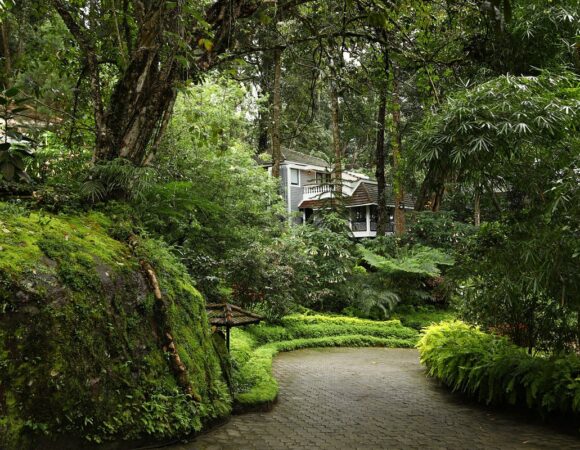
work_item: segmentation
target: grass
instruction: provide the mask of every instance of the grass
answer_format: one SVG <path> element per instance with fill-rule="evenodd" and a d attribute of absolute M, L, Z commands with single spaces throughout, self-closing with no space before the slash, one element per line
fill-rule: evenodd
<path fill-rule="evenodd" d="M 398 320 L 376 321 L 340 316 L 314 315 L 292 315 L 284 318 L 281 326 L 264 324 L 249 327 L 245 330 L 235 329 L 232 333 L 232 357 L 234 365 L 235 401 L 237 410 L 267 408 L 276 400 L 278 393 L 278 385 L 272 374 L 272 363 L 274 356 L 280 352 L 317 347 L 393 347 L 411 348 L 415 346 L 419 338 L 418 331 L 403 326 Z"/>

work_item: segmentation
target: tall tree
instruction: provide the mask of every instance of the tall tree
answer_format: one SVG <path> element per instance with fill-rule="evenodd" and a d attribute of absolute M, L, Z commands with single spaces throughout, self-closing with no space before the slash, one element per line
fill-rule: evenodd
<path fill-rule="evenodd" d="M 272 114 L 271 132 L 272 152 L 272 175 L 278 179 L 280 175 L 280 166 L 282 161 L 282 157 L 280 135 L 281 98 L 281 64 L 282 47 L 276 47 L 273 52 L 274 56 L 274 76 L 273 91 Z"/>
<path fill-rule="evenodd" d="M 394 203 L 395 207 L 394 218 L 394 230 L 396 234 L 401 234 L 405 232 L 405 209 L 404 198 L 403 171 L 401 166 L 402 152 L 401 108 L 401 102 L 399 92 L 398 72 L 392 65 L 392 106 L 391 111 L 393 128 L 392 141 L 392 151 L 393 183 Z"/>
<path fill-rule="evenodd" d="M 205 9 L 198 4 L 181 0 L 172 3 L 159 0 L 124 2 L 121 9 L 115 3 L 87 0 L 76 6 L 62 0 L 50 0 L 75 40 L 86 66 L 90 82 L 96 140 L 94 159 L 99 162 L 122 157 L 139 166 L 150 162 L 169 119 L 176 96 L 178 84 L 190 80 L 198 80 L 233 43 L 239 19 L 251 16 L 261 6 L 261 2 L 249 0 L 217 0 Z M 115 68 L 115 76 L 105 78 L 102 67 L 107 64 Z"/>
<path fill-rule="evenodd" d="M 335 79 L 331 78 L 329 82 L 330 103 L 331 111 L 332 140 L 334 161 L 334 165 L 333 169 L 335 180 L 335 192 L 340 197 L 342 193 L 342 164 L 343 156 L 340 131 L 339 95 Z"/>

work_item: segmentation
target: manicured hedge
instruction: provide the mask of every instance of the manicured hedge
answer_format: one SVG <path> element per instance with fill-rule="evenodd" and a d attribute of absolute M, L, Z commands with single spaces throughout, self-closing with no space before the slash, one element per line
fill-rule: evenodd
<path fill-rule="evenodd" d="M 427 368 L 429 375 L 436 377 L 455 391 L 467 394 L 482 402 L 500 404 L 520 404 L 537 410 L 544 415 L 555 412 L 566 414 L 578 414 L 580 410 L 580 359 L 577 355 L 571 354 L 550 357 L 529 355 L 525 350 L 509 342 L 506 338 L 486 333 L 459 321 L 441 323 L 426 328 L 417 346 L 420 352 L 421 361 Z"/>
<path fill-rule="evenodd" d="M 272 374 L 272 361 L 276 353 L 304 348 L 323 347 L 396 347 L 411 348 L 415 346 L 419 335 L 416 331 L 402 326 L 398 320 L 380 322 L 347 317 L 316 315 L 318 316 L 294 315 L 283 318 L 283 326 L 262 325 L 249 327 L 245 330 L 235 329 L 232 336 L 232 357 L 234 364 L 235 396 L 236 410 L 244 410 L 266 408 L 276 400 L 278 393 L 278 385 Z"/>
<path fill-rule="evenodd" d="M 328 316 L 328 320 L 323 320 L 324 316 L 290 316 L 283 319 L 283 326 L 261 325 L 250 328 L 249 331 L 259 344 L 277 341 L 310 338 L 320 338 L 333 336 L 354 335 L 361 335 L 385 338 L 418 339 L 418 331 L 402 326 L 399 320 L 381 321 L 373 321 L 347 317 Z"/>

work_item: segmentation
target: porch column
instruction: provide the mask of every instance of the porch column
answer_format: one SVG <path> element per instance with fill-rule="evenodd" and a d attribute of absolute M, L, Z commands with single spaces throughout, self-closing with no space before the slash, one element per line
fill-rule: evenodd
<path fill-rule="evenodd" d="M 366 207 L 366 230 L 367 234 L 370 234 L 370 207 L 368 204 Z"/>

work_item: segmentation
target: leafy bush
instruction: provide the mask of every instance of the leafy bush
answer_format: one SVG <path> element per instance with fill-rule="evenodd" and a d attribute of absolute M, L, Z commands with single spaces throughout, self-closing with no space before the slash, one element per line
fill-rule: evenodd
<path fill-rule="evenodd" d="M 416 307 L 404 305 L 396 309 L 392 315 L 393 318 L 400 320 L 401 324 L 405 326 L 419 331 L 428 326 L 443 321 L 449 321 L 454 319 L 457 317 L 457 313 L 450 309 L 441 309 L 430 306 L 420 306 Z"/>
<path fill-rule="evenodd" d="M 227 263 L 226 279 L 232 284 L 234 297 L 238 303 L 257 309 L 271 320 L 276 320 L 293 309 L 297 305 L 312 307 L 319 309 L 331 309 L 338 289 L 345 282 L 354 262 L 351 243 L 346 235 L 334 232 L 324 227 L 320 228 L 310 225 L 292 228 L 278 238 L 265 242 L 256 242 L 229 254 L 230 259 Z"/>
<path fill-rule="evenodd" d="M 462 287 L 463 301 L 460 306 L 461 314 L 469 321 L 509 336 L 516 344 L 533 349 L 547 351 L 558 351 L 576 346 L 580 339 L 578 332 L 578 293 L 580 289 L 580 280 L 577 273 L 580 242 L 578 235 L 578 225 L 573 225 L 573 213 L 569 208 L 563 217 L 553 219 L 550 223 L 534 220 L 511 223 L 487 223 L 482 225 L 477 235 L 473 238 L 461 259 L 462 264 L 453 275 Z"/>
<path fill-rule="evenodd" d="M 454 220 L 453 213 L 447 211 L 435 212 L 426 211 L 422 212 L 413 212 L 408 215 L 407 228 L 403 239 L 406 244 L 416 244 L 449 250 L 452 250 L 458 246 L 463 244 L 476 230 L 474 226 Z"/>
<path fill-rule="evenodd" d="M 325 316 L 305 316 L 296 315 L 285 317 L 282 321 L 283 326 L 259 325 L 248 329 L 248 333 L 252 335 L 259 344 L 264 344 L 270 342 L 290 340 L 305 338 L 318 338 L 343 335 L 365 335 L 386 338 L 395 337 L 405 339 L 415 339 L 417 335 L 416 331 L 403 327 L 398 320 L 385 321 L 383 322 L 341 317 L 339 316 L 328 318 L 331 320 L 324 320 Z"/>
<path fill-rule="evenodd" d="M 471 396 L 482 402 L 500 404 L 520 404 L 537 410 L 544 415 L 550 413 L 576 414 L 580 412 L 580 357 L 573 354 L 551 357 L 531 356 L 523 349 L 509 342 L 506 338 L 483 332 L 462 322 L 454 321 L 431 326 L 426 329 L 417 346 L 420 352 L 422 363 L 426 365 L 429 375 L 436 377 L 454 390 Z"/>
<path fill-rule="evenodd" d="M 358 245 L 357 249 L 362 260 L 361 264 L 365 264 L 369 269 L 368 277 L 361 277 L 361 286 L 357 286 L 355 295 L 365 292 L 367 298 L 373 299 L 373 294 L 366 292 L 365 285 L 373 288 L 376 296 L 375 304 L 382 298 L 382 306 L 392 312 L 397 303 L 414 304 L 422 304 L 426 301 L 438 303 L 445 303 L 447 299 L 446 293 L 441 287 L 441 267 L 454 265 L 454 258 L 449 255 L 442 250 L 418 245 L 413 247 L 407 246 L 394 246 L 391 254 L 378 254 L 362 245 Z M 370 249 L 381 251 L 384 247 L 384 240 L 378 244 L 369 244 Z M 360 299 L 359 303 L 362 307 L 358 308 L 364 310 L 365 303 L 369 304 L 368 300 Z M 388 293 L 396 299 L 389 302 Z"/>

